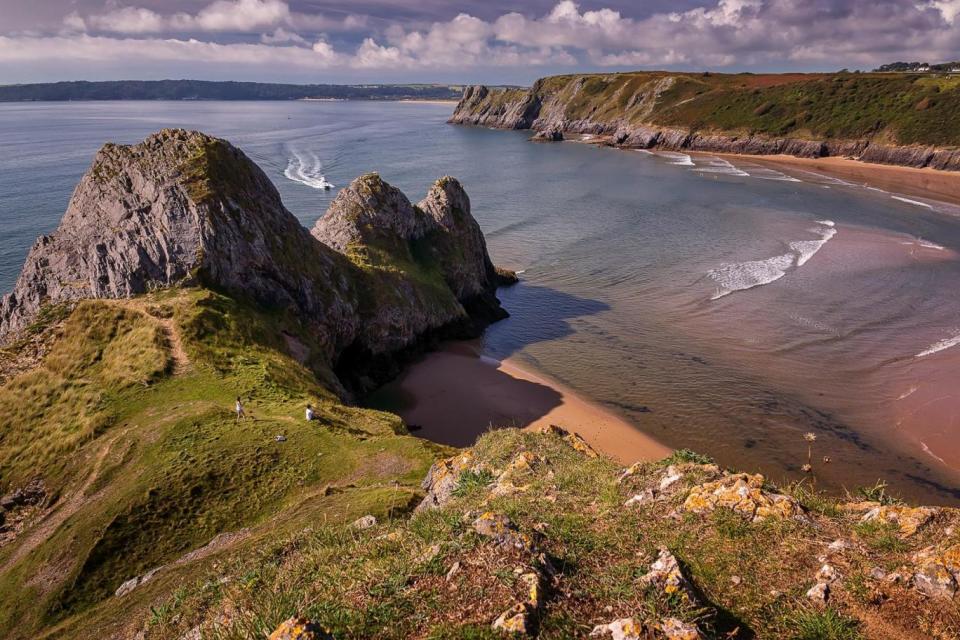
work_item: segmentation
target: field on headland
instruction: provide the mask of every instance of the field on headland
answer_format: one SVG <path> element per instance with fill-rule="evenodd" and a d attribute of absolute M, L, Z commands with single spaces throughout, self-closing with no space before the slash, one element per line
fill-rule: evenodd
<path fill-rule="evenodd" d="M 960 76 L 917 74 L 726 74 L 670 72 L 637 72 L 633 73 L 554 76 L 540 79 L 528 90 L 491 90 L 484 87 L 468 88 L 451 121 L 463 124 L 479 124 L 496 127 L 610 135 L 613 144 L 631 147 L 760 154 L 785 154 L 805 157 L 852 156 L 870 162 L 943 169 L 960 169 L 960 156 L 954 151 L 960 140 L 957 114 L 960 110 Z"/>

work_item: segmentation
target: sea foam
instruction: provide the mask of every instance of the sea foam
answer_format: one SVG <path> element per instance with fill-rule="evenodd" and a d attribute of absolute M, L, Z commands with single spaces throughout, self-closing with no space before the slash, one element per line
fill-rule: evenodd
<path fill-rule="evenodd" d="M 935 343 L 926 349 L 918 353 L 915 357 L 923 357 L 960 345 L 960 334 L 959 334 L 952 337 L 943 339 Z"/>
<path fill-rule="evenodd" d="M 665 158 L 671 164 L 681 166 L 696 166 L 690 155 L 682 153 L 666 152 L 660 152 L 658 155 Z"/>
<path fill-rule="evenodd" d="M 749 177 L 749 173 L 738 168 L 725 159 L 714 157 L 706 157 L 705 164 L 697 165 L 694 171 L 701 173 L 711 173 L 725 175 L 731 175 L 745 177 Z"/>
<path fill-rule="evenodd" d="M 817 221 L 818 226 L 809 231 L 821 237 L 816 240 L 793 241 L 788 244 L 790 252 L 762 260 L 758 260 L 728 264 L 709 271 L 708 275 L 717 283 L 718 287 L 711 300 L 715 300 L 734 292 L 748 289 L 774 282 L 785 276 L 791 268 L 798 268 L 808 262 L 837 232 L 831 220 Z"/>
<path fill-rule="evenodd" d="M 907 198 L 902 196 L 892 195 L 891 198 L 898 201 L 922 207 L 930 209 L 934 209 L 932 205 L 925 202 L 920 201 Z"/>

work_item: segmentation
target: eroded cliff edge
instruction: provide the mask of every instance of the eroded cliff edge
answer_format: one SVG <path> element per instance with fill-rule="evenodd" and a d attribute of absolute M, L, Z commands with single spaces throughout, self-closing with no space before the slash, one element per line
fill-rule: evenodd
<path fill-rule="evenodd" d="M 602 136 L 605 143 L 627 148 L 683 150 L 761 155 L 784 154 L 808 158 L 834 156 L 854 158 L 866 162 L 960 171 L 960 128 L 955 125 L 960 108 L 960 91 L 954 79 L 917 74 L 818 74 L 738 75 L 649 72 L 559 76 L 540 79 L 529 89 L 492 90 L 484 86 L 467 87 L 450 120 L 450 123 Z"/>
<path fill-rule="evenodd" d="M 286 314 L 309 330 L 312 357 L 349 375 L 348 386 L 368 387 L 395 373 L 397 359 L 436 337 L 473 337 L 487 323 L 506 316 L 494 294 L 500 279 L 490 260 L 482 233 L 471 214 L 469 198 L 456 178 L 442 177 L 418 206 L 375 174 L 360 176 L 341 192 L 310 233 L 282 204 L 278 191 L 258 166 L 227 141 L 180 129 L 161 131 L 132 146 L 105 144 L 80 182 L 56 232 L 39 238 L 30 252 L 13 291 L 0 300 L 0 342 L 26 328 L 44 309 L 85 299 L 124 298 L 175 285 L 202 285 L 250 301 L 275 312 Z"/>

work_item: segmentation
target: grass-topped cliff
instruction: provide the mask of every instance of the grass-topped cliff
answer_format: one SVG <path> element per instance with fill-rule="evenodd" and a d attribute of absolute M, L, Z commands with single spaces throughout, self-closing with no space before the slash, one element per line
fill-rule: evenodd
<path fill-rule="evenodd" d="M 959 165 L 955 154 L 947 153 L 960 145 L 960 129 L 956 116 L 960 111 L 960 77 L 953 75 L 909 74 L 729 74 L 638 72 L 634 73 L 555 76 L 538 80 L 531 89 L 490 90 L 480 87 L 468 88 L 451 121 L 509 128 L 525 128 L 611 135 L 618 144 L 757 153 L 792 153 L 796 155 L 839 155 L 864 156 L 866 160 L 953 169 Z M 895 152 L 888 147 L 915 147 L 925 149 Z M 662 132 L 658 139 L 651 138 L 657 130 Z"/>
<path fill-rule="evenodd" d="M 470 450 L 458 451 L 410 436 L 398 416 L 352 406 L 349 391 L 371 385 L 439 336 L 468 335 L 502 314 L 493 292 L 503 275 L 492 266 L 465 193 L 454 178 L 441 179 L 417 206 L 375 175 L 363 176 L 342 192 L 311 234 L 295 225 L 260 170 L 228 143 L 191 132 L 168 131 L 131 147 L 105 147 L 81 184 L 57 233 L 37 241 L 14 293 L 2 300 L 6 329 L 0 364 L 0 638 L 264 638 L 288 621 L 272 638 L 489 638 L 508 636 L 650 638 L 954 638 L 959 632 L 960 512 L 902 506 L 876 490 L 868 502 L 834 501 L 801 485 L 777 490 L 760 477 L 726 472 L 690 451 L 624 470 L 559 428 L 536 434 L 507 429 L 486 435 Z M 248 416 L 239 422 L 231 410 L 239 395 Z M 316 421 L 303 419 L 308 402 L 316 409 Z"/>

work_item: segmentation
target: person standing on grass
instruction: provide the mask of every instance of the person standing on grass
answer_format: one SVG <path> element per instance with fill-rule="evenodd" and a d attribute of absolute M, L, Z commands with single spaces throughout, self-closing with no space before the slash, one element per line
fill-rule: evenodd
<path fill-rule="evenodd" d="M 236 400 L 235 410 L 236 414 L 236 418 L 237 422 L 246 418 L 244 408 L 239 395 Z"/>
<path fill-rule="evenodd" d="M 306 407 L 305 416 L 307 421 L 313 421 L 314 419 L 314 411 L 311 404 L 308 404 Z"/>

